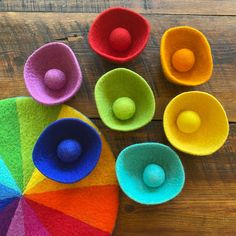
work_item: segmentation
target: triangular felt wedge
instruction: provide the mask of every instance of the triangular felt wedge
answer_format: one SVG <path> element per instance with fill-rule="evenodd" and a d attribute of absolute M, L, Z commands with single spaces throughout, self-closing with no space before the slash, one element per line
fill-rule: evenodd
<path fill-rule="evenodd" d="M 1 235 L 6 235 L 10 224 L 16 209 L 19 201 L 19 199 L 17 199 L 11 203 L 3 209 L 4 210 L 0 212 L 0 231 Z"/>
<path fill-rule="evenodd" d="M 20 197 L 20 193 L 15 191 L 15 190 L 9 188 L 5 186 L 0 184 L 0 200 L 8 198 Z"/>
<path fill-rule="evenodd" d="M 0 212 L 3 211 L 6 206 L 19 199 L 20 198 L 5 198 L 7 199 L 0 200 Z"/>
<path fill-rule="evenodd" d="M 11 173 L 17 184 L 22 190 L 23 186 L 23 178 L 22 161 L 21 157 L 20 136 L 20 130 L 17 111 L 16 104 L 16 98 L 12 99 L 8 99 L 0 101 L 0 122 L 1 126 L 0 133 L 0 154 L 6 165 Z"/>
<path fill-rule="evenodd" d="M 22 207 L 21 200 L 20 200 L 17 208 L 14 215 L 7 233 L 7 236 L 23 236 L 25 235 L 24 230 L 24 218 L 23 211 Z"/>
<path fill-rule="evenodd" d="M 40 220 L 46 228 L 50 234 L 50 235 L 61 236 L 69 235 L 72 236 L 108 236 L 111 235 L 107 232 L 102 231 L 89 225 L 74 218 L 64 214 L 56 210 L 47 207 L 37 203 L 30 200 L 26 200 L 30 206 L 34 211 Z"/>
<path fill-rule="evenodd" d="M 114 227 L 118 209 L 118 186 L 114 185 L 108 185 L 106 186 L 97 186 L 87 187 L 75 189 L 63 190 L 52 192 L 36 194 L 25 195 L 25 197 L 36 202 L 57 210 L 82 221 L 90 225 L 107 232 L 111 233 Z"/>
<path fill-rule="evenodd" d="M 20 129 L 21 151 L 22 159 L 23 163 L 24 181 L 24 187 L 26 186 L 31 176 L 34 169 L 34 165 L 32 161 L 32 153 L 33 147 L 38 138 L 41 133 L 51 122 L 55 121 L 59 113 L 61 106 L 47 107 L 39 104 L 30 98 L 23 98 L 17 99 L 17 110 L 19 117 Z"/>
<path fill-rule="evenodd" d="M 102 152 L 99 160 L 97 165 L 90 175 L 83 179 L 77 183 L 73 184 L 64 184 L 53 181 L 47 178 L 43 175 L 36 169 L 35 170 L 25 190 L 25 194 L 30 194 L 46 192 L 60 190 L 65 189 L 82 187 L 86 186 L 105 185 L 112 185 L 117 183 L 115 172 L 115 159 L 113 154 L 105 138 L 101 134 L 102 144 Z M 91 125 L 97 129 L 96 127 L 89 119 L 79 112 L 68 106 L 63 105 L 59 115 L 58 119 L 71 117 L 80 119 L 86 122 Z"/>
<path fill-rule="evenodd" d="M 10 172 L 5 164 L 3 160 L 0 159 L 0 184 L 1 184 L 7 187 L 15 190 L 15 191 L 20 193 L 21 192 L 15 181 L 12 176 Z"/>
<path fill-rule="evenodd" d="M 24 217 L 25 236 L 32 236 L 36 235 L 41 236 L 49 236 L 49 232 L 47 230 L 42 224 L 40 220 L 38 218 L 35 213 L 31 208 L 27 202 L 25 198 L 22 198 L 22 202 Z M 62 226 L 61 224 L 61 228 L 63 228 Z"/>

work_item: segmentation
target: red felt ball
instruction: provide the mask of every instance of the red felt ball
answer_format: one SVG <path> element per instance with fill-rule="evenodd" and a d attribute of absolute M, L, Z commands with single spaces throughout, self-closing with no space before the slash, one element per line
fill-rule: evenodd
<path fill-rule="evenodd" d="M 130 47 L 132 39 L 130 34 L 125 28 L 119 27 L 117 28 L 115 28 L 111 33 L 109 37 L 109 42 L 112 48 L 115 50 L 120 52 L 125 51 Z"/>

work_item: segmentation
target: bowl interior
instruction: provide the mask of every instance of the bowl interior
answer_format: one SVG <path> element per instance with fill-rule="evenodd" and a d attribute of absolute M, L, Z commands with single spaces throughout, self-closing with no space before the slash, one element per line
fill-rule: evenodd
<path fill-rule="evenodd" d="M 183 93 L 174 98 L 167 106 L 164 115 L 164 126 L 165 132 L 171 144 L 180 150 L 191 154 L 198 155 L 207 155 L 212 153 L 219 149 L 224 143 L 228 135 L 229 130 L 227 117 L 225 112 L 223 108 L 219 102 L 212 96 L 206 93 L 195 91 L 197 92 L 189 92 Z M 190 110 L 198 113 L 201 119 L 201 125 L 199 129 L 195 132 L 190 134 L 186 134 L 180 131 L 177 126 L 176 121 L 178 116 L 181 112 L 186 110 Z"/>
<path fill-rule="evenodd" d="M 207 81 L 211 77 L 213 67 L 211 51 L 209 44 L 205 36 L 199 31 L 189 27 L 178 27 L 167 31 L 163 37 L 162 44 L 162 48 L 161 52 L 162 62 L 165 66 L 165 71 L 168 77 L 170 77 L 177 82 L 193 85 L 200 84 Z M 178 49 L 186 48 L 191 50 L 195 56 L 195 63 L 192 69 L 186 72 L 179 72 L 173 68 L 171 60 L 173 55 Z"/>
<path fill-rule="evenodd" d="M 95 89 L 95 97 L 98 110 L 101 118 L 106 125 L 113 129 L 121 130 L 125 131 L 137 129 L 146 124 L 151 120 L 155 112 L 155 102 L 153 93 L 151 89 L 147 83 L 142 77 L 135 73 L 129 70 L 120 68 L 122 69 L 116 69 L 109 72 L 102 76 L 97 83 Z M 135 103 L 136 107 L 136 111 L 133 117 L 127 120 L 121 120 L 117 119 L 113 113 L 112 106 L 116 99 L 121 97 L 128 97 L 132 99 Z"/>
<path fill-rule="evenodd" d="M 147 42 L 149 33 L 149 27 L 147 21 L 140 15 L 132 11 L 126 9 L 120 8 L 111 9 L 106 11 L 99 16 L 95 21 L 92 26 L 90 30 L 90 43 L 93 48 L 99 53 L 105 55 L 111 56 L 117 58 L 124 58 L 129 57 L 141 51 L 145 46 Z M 122 27 L 128 30 L 131 35 L 132 39 L 132 43 L 129 49 L 123 52 L 119 52 L 115 50 L 110 46 L 109 41 L 109 37 L 111 32 L 118 27 Z"/>
<path fill-rule="evenodd" d="M 155 143 L 145 143 L 141 144 L 136 144 L 128 147 L 121 152 L 117 160 L 116 167 L 117 174 L 118 180 L 123 191 L 132 199 L 140 203 L 145 204 L 160 204 L 165 202 L 173 198 L 179 194 L 182 189 L 184 184 L 185 178 L 183 167 L 181 162 L 177 155 L 173 150 L 166 146 L 161 144 Z M 143 172 L 145 168 L 149 164 L 155 164 L 159 165 L 164 169 L 165 173 L 165 182 L 160 186 L 156 188 L 149 187 L 144 183 L 143 178 Z"/>

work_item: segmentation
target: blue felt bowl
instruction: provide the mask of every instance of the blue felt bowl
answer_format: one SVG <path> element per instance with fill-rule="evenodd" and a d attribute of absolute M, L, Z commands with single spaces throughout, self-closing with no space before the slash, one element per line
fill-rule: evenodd
<path fill-rule="evenodd" d="M 101 138 L 95 129 L 86 123 L 78 119 L 69 118 L 67 119 L 61 119 L 49 125 L 42 133 L 35 144 L 33 152 L 33 162 L 40 172 L 47 177 L 55 181 L 63 183 L 74 183 L 86 177 L 95 167 L 100 157 L 102 146 Z"/>
<path fill-rule="evenodd" d="M 170 200 L 177 196 L 181 191 L 184 185 L 185 179 L 185 175 L 183 166 L 177 154 L 168 146 L 158 143 L 141 143 L 129 146 L 122 150 L 118 157 L 116 164 L 116 174 L 121 188 L 126 195 L 135 201 L 139 203 L 148 205 L 161 204 Z M 146 184 L 151 181 L 156 182 L 159 186 L 154 187 Z M 157 176 L 152 172 L 155 171 L 155 165 L 157 170 L 156 174 L 161 178 L 156 179 Z M 149 172 L 150 176 L 147 176 L 147 169 Z"/>

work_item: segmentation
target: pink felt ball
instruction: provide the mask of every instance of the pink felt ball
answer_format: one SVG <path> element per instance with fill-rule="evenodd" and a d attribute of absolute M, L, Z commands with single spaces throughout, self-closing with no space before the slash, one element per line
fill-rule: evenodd
<path fill-rule="evenodd" d="M 112 48 L 120 52 L 125 51 L 130 47 L 132 39 L 130 34 L 125 28 L 119 27 L 117 28 L 115 28 L 111 33 L 109 37 L 109 42 Z"/>
<path fill-rule="evenodd" d="M 65 73 L 58 69 L 51 69 L 47 71 L 44 77 L 44 82 L 47 87 L 53 90 L 57 90 L 61 89 L 65 86 L 66 82 L 66 78 Z"/>

